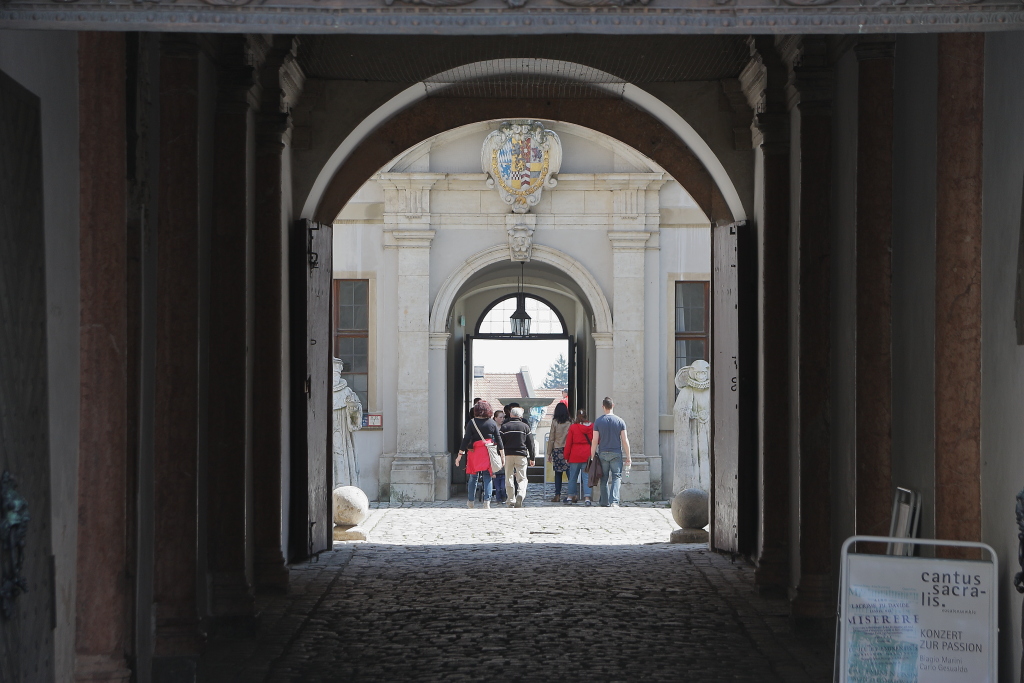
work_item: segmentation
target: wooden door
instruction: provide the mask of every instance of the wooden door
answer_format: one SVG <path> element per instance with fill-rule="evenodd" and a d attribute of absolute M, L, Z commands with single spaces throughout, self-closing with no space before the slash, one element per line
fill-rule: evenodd
<path fill-rule="evenodd" d="M 39 98 L 0 71 L 0 295 L 0 471 L 12 477 L 8 485 L 25 503 L 28 520 L 15 528 L 24 531 L 24 550 L 0 549 L 0 565 L 5 586 L 0 595 L 0 637 L 0 681 L 53 681 L 54 567 L 51 551 L 49 407 L 46 327 L 47 323 L 43 213 L 42 157 Z M 4 509 L 4 515 L 16 519 L 21 516 Z M 110 495 L 123 496 L 125 491 L 114 489 Z"/>
<path fill-rule="evenodd" d="M 291 285 L 291 499 L 290 550 L 291 559 L 307 558 L 332 547 L 333 539 L 331 512 L 332 472 L 332 372 L 331 303 L 332 277 L 332 226 L 301 219 L 293 228 L 290 259 Z"/>
<path fill-rule="evenodd" d="M 711 515 L 712 546 L 721 551 L 745 552 L 754 547 L 756 530 L 757 432 L 756 409 L 756 360 L 757 346 L 756 263 L 752 230 L 744 223 L 713 226 L 711 315 L 712 469 Z"/>

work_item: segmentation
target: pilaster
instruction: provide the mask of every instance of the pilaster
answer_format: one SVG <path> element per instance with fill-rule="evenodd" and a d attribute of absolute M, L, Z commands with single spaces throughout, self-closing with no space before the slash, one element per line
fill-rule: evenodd
<path fill-rule="evenodd" d="M 650 497 L 650 480 L 648 464 L 644 455 L 645 410 L 644 363 L 645 358 L 644 339 L 645 319 L 646 245 L 652 233 L 644 230 L 617 229 L 608 232 L 608 238 L 612 245 L 613 267 L 613 345 L 612 397 L 616 404 L 614 412 L 626 422 L 633 464 L 630 480 L 622 485 L 622 500 L 631 500 Z M 634 190 L 619 197 L 627 210 L 636 207 L 629 202 L 636 199 L 640 193 Z M 619 214 L 615 214 L 616 228 L 620 223 Z M 604 397 L 596 396 L 597 403 Z"/>
<path fill-rule="evenodd" d="M 397 249 L 397 335 L 398 357 L 396 403 L 397 442 L 395 459 L 391 462 L 390 483 L 390 500 L 395 501 L 434 501 L 438 488 L 435 463 L 430 446 L 430 372 L 429 298 L 430 284 L 430 246 L 435 233 L 430 227 L 429 200 L 430 188 L 443 174 L 421 174 L 405 175 L 381 174 L 381 184 L 385 192 L 384 230 L 385 248 Z"/>
<path fill-rule="evenodd" d="M 199 49 L 193 38 L 164 35 L 160 67 L 160 158 L 156 332 L 154 451 L 154 533 L 155 537 L 153 606 L 154 626 L 154 673 L 157 680 L 195 681 L 195 665 L 202 645 L 197 604 L 199 388 L 200 228 L 198 173 L 199 155 Z"/>
<path fill-rule="evenodd" d="M 252 444 L 251 433 L 252 372 L 253 310 L 251 295 L 253 272 L 250 251 L 253 245 L 254 199 L 250 169 L 253 152 L 250 147 L 254 107 L 258 105 L 254 63 L 263 58 L 263 44 L 258 40 L 255 50 L 247 36 L 237 35 L 223 38 L 224 55 L 218 67 L 218 89 L 214 128 L 214 218 L 210 246 L 219 263 L 210 271 L 210 360 L 209 423 L 215 427 L 209 431 L 207 547 L 210 576 L 210 612 L 214 629 L 229 628 L 251 630 L 255 607 L 249 562 L 253 540 L 248 521 L 251 501 Z"/>
<path fill-rule="evenodd" d="M 80 332 L 80 412 L 78 487 L 77 568 L 75 654 L 75 682 L 127 682 L 131 675 L 124 655 L 130 644 L 126 616 L 130 607 L 129 583 L 125 580 L 128 526 L 124 496 L 133 494 L 127 487 L 129 394 L 126 382 L 128 333 L 126 174 L 125 161 L 125 34 L 90 32 L 79 36 L 79 155 L 81 167 L 80 204 L 80 285 L 81 289 Z"/>
<path fill-rule="evenodd" d="M 935 415 L 935 537 L 966 541 L 980 541 L 982 529 L 981 500 L 981 420 L 982 296 L 983 141 L 985 33 L 940 34 L 938 41 L 938 94 L 936 242 Z M 938 549 L 943 557 L 978 559 L 978 551 L 963 549 Z"/>
<path fill-rule="evenodd" d="M 858 125 L 857 129 L 856 252 L 856 533 L 869 535 L 888 535 L 892 494 L 892 291 L 893 167 L 894 96 L 894 37 L 862 38 L 854 48 L 858 63 Z"/>
<path fill-rule="evenodd" d="M 789 275 L 791 229 L 790 200 L 790 117 L 785 98 L 785 85 L 789 74 L 770 35 L 749 38 L 751 59 L 740 78 L 745 94 L 754 113 L 752 124 L 763 166 L 763 201 L 760 231 L 759 302 L 761 323 L 759 369 L 759 473 L 760 501 L 757 564 L 755 579 L 758 590 L 765 593 L 784 594 L 789 586 L 790 436 L 790 336 L 789 332 L 790 298 Z"/>
<path fill-rule="evenodd" d="M 797 210 L 794 223 L 798 259 L 794 264 L 797 287 L 796 349 L 798 361 L 796 371 L 797 447 L 796 452 L 799 465 L 799 573 L 792 613 L 798 621 L 834 619 L 835 595 L 832 589 L 830 464 L 830 344 L 830 219 L 833 70 L 828 61 L 827 41 L 824 36 L 788 36 L 778 40 L 783 58 L 789 67 L 787 90 L 790 108 L 798 111 L 799 158 L 795 160 L 798 169 Z"/>
<path fill-rule="evenodd" d="M 284 346 L 282 330 L 286 328 L 284 278 L 288 256 L 288 228 L 291 224 L 290 213 L 282 198 L 284 160 L 291 131 L 290 109 L 297 101 L 304 79 L 295 59 L 297 39 L 286 36 L 273 36 L 260 69 L 261 101 L 255 124 L 254 228 L 253 233 L 254 254 L 253 293 L 254 300 L 252 356 L 253 374 L 252 458 L 253 462 L 254 580 L 257 591 L 284 592 L 289 584 L 283 549 L 282 481 L 283 441 L 282 414 L 288 410 L 283 383 Z"/>

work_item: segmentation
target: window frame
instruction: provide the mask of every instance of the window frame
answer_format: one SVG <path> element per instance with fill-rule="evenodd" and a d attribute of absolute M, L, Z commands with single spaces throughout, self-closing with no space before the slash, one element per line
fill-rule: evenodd
<path fill-rule="evenodd" d="M 555 313 L 562 328 L 563 332 L 559 334 L 546 333 L 542 334 L 531 333 L 523 338 L 509 334 L 483 333 L 479 331 L 483 322 L 492 309 L 504 301 L 518 297 L 520 293 L 516 292 L 499 297 L 486 306 L 477 320 L 473 335 L 475 339 L 568 339 L 570 335 L 564 318 L 559 309 L 546 299 L 533 293 L 523 292 L 524 298 L 533 299 L 540 302 L 548 307 Z"/>
<path fill-rule="evenodd" d="M 672 328 L 673 334 L 673 352 L 672 356 L 673 362 L 673 378 L 682 366 L 677 367 L 678 359 L 676 352 L 676 341 L 703 341 L 704 345 L 703 360 L 708 361 L 709 354 L 710 328 L 710 280 L 673 280 L 673 286 Z M 676 317 L 678 309 L 678 284 L 703 284 L 703 332 L 677 332 L 677 322 Z"/>
<path fill-rule="evenodd" d="M 332 278 L 331 305 L 332 327 L 332 344 L 331 351 L 332 359 L 339 358 L 338 342 L 342 339 L 365 339 L 367 348 L 366 372 L 355 372 L 343 370 L 342 376 L 353 375 L 366 375 L 366 390 L 360 392 L 353 387 L 353 391 L 365 394 L 363 409 L 367 413 L 370 409 L 371 387 L 372 351 L 370 341 L 370 328 L 372 324 L 371 304 L 372 300 L 372 281 L 368 278 L 352 277 Z M 365 282 L 366 329 L 340 329 L 340 290 L 342 282 Z"/>

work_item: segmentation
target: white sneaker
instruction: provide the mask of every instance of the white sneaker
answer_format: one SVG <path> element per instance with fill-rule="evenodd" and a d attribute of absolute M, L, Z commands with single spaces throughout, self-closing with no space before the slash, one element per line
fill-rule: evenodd
<path fill-rule="evenodd" d="M 473 509 L 475 504 L 474 505 L 474 501 L 470 500 L 468 501 L 467 502 L 467 506 L 469 509 Z"/>
<path fill-rule="evenodd" d="M 610 507 L 614 508 L 618 508 L 619 507 L 619 503 L 612 503 L 611 502 Z"/>
<path fill-rule="evenodd" d="M 483 508 L 486 509 L 490 509 L 490 501 L 488 500 L 484 501 L 483 502 Z"/>
<path fill-rule="evenodd" d="M 524 497 L 521 495 L 517 495 L 515 501 L 515 507 L 518 508 L 522 508 L 524 505 Z"/>

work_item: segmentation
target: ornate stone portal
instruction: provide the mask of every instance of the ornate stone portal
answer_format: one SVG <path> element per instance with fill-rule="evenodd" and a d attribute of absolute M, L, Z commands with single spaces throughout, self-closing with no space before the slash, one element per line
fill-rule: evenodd
<path fill-rule="evenodd" d="M 487 186 L 497 188 L 503 200 L 512 207 L 514 213 L 520 214 L 525 213 L 539 202 L 544 187 L 554 187 L 557 183 L 555 176 L 561 165 L 561 142 L 555 132 L 544 128 L 540 121 L 505 121 L 485 138 L 481 152 L 481 167 L 488 177 Z"/>
<path fill-rule="evenodd" d="M 333 422 L 334 426 L 333 445 L 333 488 L 344 486 L 358 486 L 358 466 L 352 433 L 362 428 L 363 408 L 356 393 L 348 386 L 347 381 L 342 378 L 343 363 L 336 358 L 333 363 Z"/>
<path fill-rule="evenodd" d="M 679 370 L 674 380 L 679 391 L 674 408 L 674 457 L 673 494 L 688 489 L 695 489 L 710 492 L 710 366 L 706 361 L 698 360 L 692 364 Z"/>

